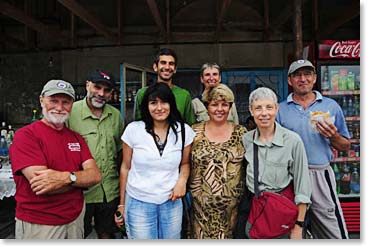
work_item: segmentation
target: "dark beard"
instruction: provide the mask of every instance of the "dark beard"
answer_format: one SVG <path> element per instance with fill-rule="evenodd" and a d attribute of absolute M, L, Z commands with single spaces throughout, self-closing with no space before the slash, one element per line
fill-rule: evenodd
<path fill-rule="evenodd" d="M 159 72 L 158 74 L 159 80 L 166 82 L 168 82 L 172 80 L 173 76 L 173 74 L 168 78 L 164 78 L 161 76 L 160 76 Z"/>
<path fill-rule="evenodd" d="M 160 76 L 159 75 L 160 80 L 167 83 L 171 80 L 172 80 L 172 77 L 174 76 L 172 76 L 168 78 L 164 78 Z"/>

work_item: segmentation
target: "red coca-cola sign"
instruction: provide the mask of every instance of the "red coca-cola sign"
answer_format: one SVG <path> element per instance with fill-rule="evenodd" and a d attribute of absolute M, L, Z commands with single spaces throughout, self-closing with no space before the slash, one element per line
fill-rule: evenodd
<path fill-rule="evenodd" d="M 319 43 L 319 58 L 324 59 L 359 59 L 360 57 L 360 40 L 348 40 L 344 41 L 336 40 L 324 40 Z"/>

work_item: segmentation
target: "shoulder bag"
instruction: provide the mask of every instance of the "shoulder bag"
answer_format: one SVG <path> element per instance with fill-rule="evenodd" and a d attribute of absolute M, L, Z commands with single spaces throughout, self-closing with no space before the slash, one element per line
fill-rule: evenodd
<path fill-rule="evenodd" d="M 275 238 L 283 235 L 289 233 L 294 226 L 298 215 L 298 208 L 294 202 L 294 193 L 292 184 L 289 185 L 279 193 L 264 191 L 259 193 L 258 180 L 259 171 L 258 162 L 258 147 L 254 142 L 254 188 L 255 194 L 252 199 L 252 203 L 250 213 L 246 225 L 245 234 L 252 239 L 266 239 Z"/>

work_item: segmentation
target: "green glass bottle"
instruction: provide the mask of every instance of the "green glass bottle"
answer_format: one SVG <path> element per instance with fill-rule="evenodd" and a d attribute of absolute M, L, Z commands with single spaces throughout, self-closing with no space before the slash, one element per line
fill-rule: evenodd
<path fill-rule="evenodd" d="M 336 189 L 338 195 L 340 193 L 340 189 L 341 175 L 338 165 L 338 163 L 333 163 L 333 170 L 335 175 L 336 183 Z"/>
<path fill-rule="evenodd" d="M 123 239 L 127 239 L 127 234 L 125 224 L 122 224 L 119 228 L 120 234 L 121 232 L 121 236 Z M 122 217 L 122 216 L 121 212 L 117 211 L 116 210 L 116 214 L 115 212 L 117 219 L 121 219 Z"/>
<path fill-rule="evenodd" d="M 31 120 L 32 123 L 37 120 L 37 110 L 35 109 L 32 110 L 33 116 Z"/>

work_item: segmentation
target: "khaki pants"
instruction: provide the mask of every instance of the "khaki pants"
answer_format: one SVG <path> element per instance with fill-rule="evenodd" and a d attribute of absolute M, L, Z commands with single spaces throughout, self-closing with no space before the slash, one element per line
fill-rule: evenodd
<path fill-rule="evenodd" d="M 15 235 L 16 239 L 84 239 L 84 225 L 85 203 L 82 210 L 82 211 L 78 217 L 73 221 L 67 224 L 55 226 L 45 225 L 30 223 L 20 220 L 16 218 Z"/>

